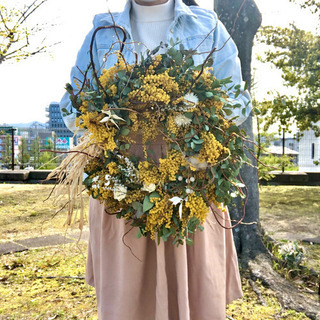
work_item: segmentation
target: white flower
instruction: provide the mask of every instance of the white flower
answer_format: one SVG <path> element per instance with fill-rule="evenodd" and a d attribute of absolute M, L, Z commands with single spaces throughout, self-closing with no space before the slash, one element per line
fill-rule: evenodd
<path fill-rule="evenodd" d="M 179 114 L 174 117 L 174 121 L 178 127 L 189 125 L 189 124 L 193 121 L 182 114 Z"/>
<path fill-rule="evenodd" d="M 187 188 L 186 191 L 187 194 L 190 194 L 194 192 L 192 189 Z"/>
<path fill-rule="evenodd" d="M 148 184 L 148 186 L 145 182 L 143 186 L 141 189 L 142 191 L 146 191 L 150 193 L 154 191 L 155 191 L 156 187 L 157 186 L 153 183 Z"/>
<path fill-rule="evenodd" d="M 190 105 L 190 102 L 194 105 L 198 104 L 199 100 L 197 96 L 193 93 L 189 93 L 185 95 L 184 98 L 185 102 L 184 103 L 188 105 Z"/>
<path fill-rule="evenodd" d="M 92 178 L 92 182 L 97 182 L 99 180 L 99 176 L 94 176 L 96 177 Z"/>
<path fill-rule="evenodd" d="M 119 201 L 123 200 L 126 196 L 127 192 L 127 188 L 125 186 L 121 185 L 115 185 L 113 192 L 114 192 L 114 199 Z"/>
<path fill-rule="evenodd" d="M 112 122 L 117 128 L 119 128 L 117 124 L 114 120 L 118 120 L 125 121 L 124 119 L 114 114 L 112 114 L 110 110 L 104 111 L 106 110 L 102 110 L 102 114 L 103 113 L 107 115 L 101 120 L 100 119 L 100 123 L 106 123 L 106 126 L 108 121 Z"/>
<path fill-rule="evenodd" d="M 181 204 L 179 206 L 179 215 L 181 220 L 182 216 L 182 211 L 183 205 L 183 201 L 187 201 L 187 198 L 184 199 L 176 196 L 177 197 L 174 197 L 168 200 L 170 201 L 174 204 L 173 205 Z"/>
<path fill-rule="evenodd" d="M 194 177 L 190 177 L 190 182 L 194 182 L 195 180 L 195 178 Z"/>
<path fill-rule="evenodd" d="M 194 167 L 198 170 L 202 169 L 202 170 L 206 169 L 208 165 L 206 161 L 200 162 L 198 158 L 196 157 L 190 157 L 186 159 L 188 160 L 187 161 Z"/>
<path fill-rule="evenodd" d="M 182 181 L 183 179 L 182 175 L 181 177 L 180 175 L 178 178 L 178 181 Z"/>

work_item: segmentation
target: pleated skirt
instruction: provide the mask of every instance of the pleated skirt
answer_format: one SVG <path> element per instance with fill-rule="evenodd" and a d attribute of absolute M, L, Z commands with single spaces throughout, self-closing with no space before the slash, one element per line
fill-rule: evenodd
<path fill-rule="evenodd" d="M 97 200 L 90 198 L 89 211 L 89 221 L 90 233 L 86 274 L 86 283 L 96 288 L 97 306 L 99 320 L 225 320 L 226 316 L 225 311 L 227 304 L 242 296 L 241 284 L 236 253 L 231 229 L 222 228 L 216 221 L 211 211 L 204 225 L 204 231 L 197 230 L 193 236 L 194 245 L 190 246 L 184 245 L 174 246 L 170 237 L 166 243 L 161 240 L 160 244 L 148 238 L 136 238 L 138 228 L 133 228 L 123 220 L 104 212 L 104 205 Z M 226 226 L 230 226 L 229 213 L 219 211 L 219 221 Z"/>

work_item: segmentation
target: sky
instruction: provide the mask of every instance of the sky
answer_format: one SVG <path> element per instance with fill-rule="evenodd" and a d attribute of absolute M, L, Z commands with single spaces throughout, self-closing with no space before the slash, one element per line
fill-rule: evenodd
<path fill-rule="evenodd" d="M 64 93 L 65 83 L 70 82 L 69 78 L 70 70 L 75 61 L 77 52 L 85 36 L 91 27 L 94 14 L 108 11 L 121 10 L 126 0 L 95 0 L 91 1 L 85 0 L 48 0 L 38 11 L 34 16 L 33 24 L 38 23 L 46 23 L 45 31 L 33 40 L 40 41 L 45 37 L 45 44 L 59 43 L 49 48 L 47 52 L 19 62 L 6 62 L 0 65 L 0 124 L 23 123 L 35 121 L 43 122 L 47 121 L 45 109 L 51 102 L 59 101 Z M 277 25 L 283 27 L 294 21 L 296 22 L 297 26 L 309 30 L 314 30 L 317 22 L 316 17 L 301 9 L 287 0 L 256 0 L 257 5 L 263 16 L 263 25 Z M 254 95 L 262 101 L 268 91 L 277 89 L 286 90 L 282 87 L 280 73 L 260 63 L 254 58 L 252 65 L 254 69 L 256 88 Z M 20 7 L 31 2 L 31 0 L 3 0 L 1 2 Z M 213 7 L 212 0 L 198 0 L 200 5 L 209 9 Z M 255 47 L 254 56 L 264 48 Z"/>

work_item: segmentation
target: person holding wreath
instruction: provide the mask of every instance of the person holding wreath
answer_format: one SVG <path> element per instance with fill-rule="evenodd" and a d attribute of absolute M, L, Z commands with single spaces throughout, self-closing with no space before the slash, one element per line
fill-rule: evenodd
<path fill-rule="evenodd" d="M 124 220 L 107 213 L 104 203 L 91 197 L 89 205 L 89 221 L 90 233 L 87 264 L 86 282 L 96 288 L 98 315 L 100 320 L 224 320 L 226 304 L 242 296 L 241 283 L 229 216 L 227 208 L 215 206 L 219 221 L 215 220 L 210 210 L 204 223 L 204 230 L 195 232 L 192 236 L 193 245 L 173 245 L 171 241 L 156 241 L 147 237 L 138 238 L 130 225 Z M 243 88 L 240 64 L 236 46 L 215 13 L 199 7 L 193 0 L 128 0 L 123 12 L 98 14 L 94 17 L 93 28 L 86 37 L 71 72 L 72 84 L 82 83 L 92 76 L 86 72 L 92 58 L 96 72 L 101 75 L 103 69 L 108 70 L 117 63 L 117 56 L 109 53 L 120 49 L 121 31 L 114 28 L 101 30 L 92 38 L 98 27 L 116 25 L 121 27 L 126 37 L 121 53 L 122 57 L 129 65 L 141 60 L 147 50 L 151 51 L 160 45 L 178 40 L 186 50 L 195 48 L 198 53 L 193 56 L 195 65 L 202 65 L 211 52 L 213 74 L 218 79 L 225 79 L 231 77 L 231 85 L 240 87 L 241 94 L 228 97 L 228 103 L 240 105 L 226 117 L 238 126 L 246 119 L 251 111 L 250 96 Z M 68 91 L 62 99 L 60 105 L 62 111 L 69 110 L 67 114 L 63 111 L 65 124 L 74 132 L 77 128 Z M 164 141 L 158 138 L 148 147 L 153 150 L 153 158 L 155 162 L 166 153 Z M 143 161 L 144 154 L 143 149 L 138 143 L 129 150 Z M 164 44 L 159 49 L 160 54 L 167 49 Z"/>

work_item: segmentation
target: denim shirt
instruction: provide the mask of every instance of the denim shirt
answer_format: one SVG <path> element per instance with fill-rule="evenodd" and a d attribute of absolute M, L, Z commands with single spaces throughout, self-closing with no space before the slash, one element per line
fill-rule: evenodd
<path fill-rule="evenodd" d="M 174 19 L 167 32 L 167 43 L 179 39 L 186 49 L 196 49 L 200 54 L 193 56 L 195 65 L 203 63 L 210 51 L 214 48 L 217 50 L 212 54 L 213 62 L 213 72 L 216 78 L 221 79 L 229 78 L 231 75 L 233 84 L 244 86 L 242 79 L 240 63 L 236 46 L 223 25 L 218 19 L 216 13 L 196 6 L 187 6 L 180 0 L 175 0 L 174 15 Z M 106 13 L 95 15 L 93 22 L 93 27 L 86 37 L 83 44 L 78 53 L 76 63 L 71 72 L 71 85 L 75 88 L 74 83 L 76 79 L 82 81 L 84 78 L 83 74 L 90 62 L 90 44 L 95 29 L 101 26 L 106 26 L 115 24 L 123 27 L 126 33 L 127 38 L 122 53 L 127 62 L 131 64 L 135 62 L 134 47 L 131 31 L 130 16 L 131 2 L 127 1 L 126 5 L 123 11 L 119 13 Z M 116 63 L 116 55 L 109 55 L 105 60 L 105 55 L 110 51 L 120 50 L 120 44 L 113 28 L 99 30 L 96 34 L 93 44 L 93 58 L 96 70 L 100 71 L 104 68 L 106 69 L 112 66 Z M 232 118 L 236 116 L 235 122 L 238 126 L 248 117 L 252 108 L 250 100 L 250 96 L 247 91 L 243 91 L 236 99 L 230 95 L 229 101 L 233 104 L 241 104 L 241 108 L 234 108 L 232 114 L 226 118 Z M 62 110 L 61 113 L 68 128 L 73 132 L 77 129 L 74 123 L 76 115 L 72 113 L 66 116 Z M 60 103 L 60 110 L 65 109 L 72 112 L 72 106 L 67 92 L 63 97 Z M 122 40 L 122 32 L 117 30 L 118 37 Z"/>

